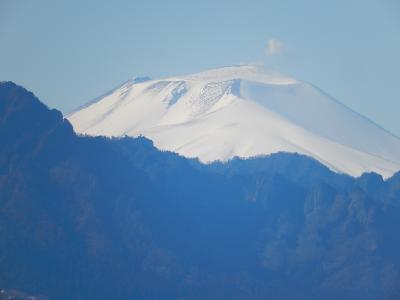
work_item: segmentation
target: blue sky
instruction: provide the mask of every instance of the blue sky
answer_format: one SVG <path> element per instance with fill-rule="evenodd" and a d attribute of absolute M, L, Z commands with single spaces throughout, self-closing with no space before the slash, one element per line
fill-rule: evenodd
<path fill-rule="evenodd" d="M 398 117 L 400 110 L 400 1 L 395 0 L 333 1 L 260 1 L 242 0 L 219 1 L 206 0 L 198 1 L 108 1 L 0 0 L 0 80 L 12 80 L 30 89 L 45 103 L 61 110 L 65 113 L 116 86 L 131 77 L 147 75 L 154 78 L 189 73 L 220 66 L 242 63 L 262 63 L 281 72 L 312 83 L 353 109 L 365 115 L 400 137 L 400 122 Z"/>

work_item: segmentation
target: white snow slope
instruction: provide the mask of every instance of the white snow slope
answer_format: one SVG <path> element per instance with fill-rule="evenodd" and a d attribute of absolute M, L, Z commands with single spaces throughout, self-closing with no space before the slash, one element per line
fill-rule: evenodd
<path fill-rule="evenodd" d="M 191 75 L 181 76 L 158 80 L 133 79 L 67 116 L 77 132 L 90 135 L 117 136 L 145 136 L 152 140 L 157 148 L 176 152 L 187 157 L 197 157 L 204 162 L 219 160 L 225 161 L 236 156 L 241 157 L 251 157 L 279 152 L 290 152 L 303 154 L 313 157 L 333 170 L 354 176 L 358 176 L 365 172 L 373 171 L 387 178 L 400 169 L 400 139 L 330 97 L 311 85 L 252 65 L 242 65 L 215 69 Z"/>

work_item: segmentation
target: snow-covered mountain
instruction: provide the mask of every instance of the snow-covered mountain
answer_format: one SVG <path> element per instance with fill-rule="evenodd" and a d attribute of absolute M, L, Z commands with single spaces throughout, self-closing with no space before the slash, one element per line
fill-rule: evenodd
<path fill-rule="evenodd" d="M 365 172 L 373 171 L 388 177 L 400 169 L 400 139 L 330 97 L 310 84 L 252 65 L 241 65 L 215 69 L 191 75 L 173 77 L 159 80 L 151 80 L 147 78 L 133 78 L 117 88 L 82 107 L 67 117 L 77 132 L 90 135 L 119 136 L 134 136 L 143 135 L 153 140 L 157 148 L 176 152 L 187 157 L 198 157 L 201 161 L 228 160 L 236 156 L 243 157 L 250 157 L 269 154 L 283 151 L 300 153 L 313 157 L 333 170 L 357 176 Z"/>

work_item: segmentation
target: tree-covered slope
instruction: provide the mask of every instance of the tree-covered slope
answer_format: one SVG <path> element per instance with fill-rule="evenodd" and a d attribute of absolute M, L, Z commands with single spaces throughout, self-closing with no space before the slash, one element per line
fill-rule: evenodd
<path fill-rule="evenodd" d="M 57 110 L 50 110 L 24 89 L 10 82 L 0 83 L 0 288 L 17 289 L 28 293 L 47 296 L 51 299 L 400 299 L 400 236 L 400 173 L 385 181 L 377 174 L 365 174 L 357 179 L 332 172 L 314 160 L 300 155 L 283 153 L 247 160 L 236 159 L 227 164 L 204 165 L 194 160 L 189 160 L 172 153 L 159 151 L 145 138 L 129 138 L 113 139 L 76 136 L 70 125 Z"/>

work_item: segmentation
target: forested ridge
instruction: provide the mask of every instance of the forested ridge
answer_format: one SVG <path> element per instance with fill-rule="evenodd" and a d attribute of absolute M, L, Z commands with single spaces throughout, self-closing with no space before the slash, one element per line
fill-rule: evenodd
<path fill-rule="evenodd" d="M 229 162 L 204 165 L 169 152 L 158 151 L 145 137 L 111 139 L 100 137 L 77 136 L 68 122 L 59 111 L 47 108 L 31 93 L 11 82 L 2 82 L 0 86 L 0 288 L 15 289 L 56 299 L 400 299 L 400 173 L 385 181 L 380 175 L 369 173 L 357 178 L 335 173 L 311 158 L 296 154 L 282 153 L 244 160 L 238 158 Z"/>

